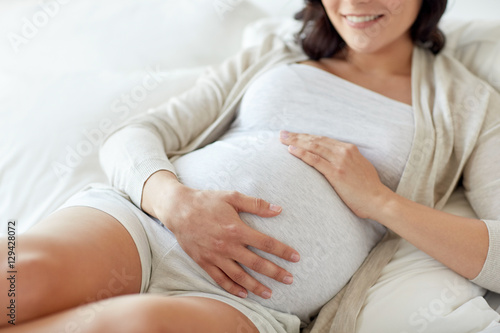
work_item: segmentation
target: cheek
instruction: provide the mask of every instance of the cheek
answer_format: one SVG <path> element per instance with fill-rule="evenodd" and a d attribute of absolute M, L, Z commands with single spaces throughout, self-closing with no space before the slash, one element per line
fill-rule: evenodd
<path fill-rule="evenodd" d="M 330 6 L 328 8 L 326 3 L 324 3 L 325 7 L 325 11 L 327 15 L 327 17 L 333 26 L 338 30 L 338 29 L 342 23 L 342 17 L 337 13 L 339 12 Z"/>
<path fill-rule="evenodd" d="M 402 0 L 389 0 L 386 6 L 386 7 L 390 14 L 395 16 L 400 15 L 404 12 L 405 7 L 408 5 L 408 1 Z"/>
<path fill-rule="evenodd" d="M 414 23 L 418 15 L 421 7 L 417 5 L 417 1 L 413 0 L 407 0 L 403 2 L 402 7 L 404 7 L 403 11 L 397 15 L 395 15 L 398 22 L 399 28 L 405 30 L 409 30 Z"/>
<path fill-rule="evenodd" d="M 396 18 L 396 20 L 406 25 L 411 26 L 416 19 L 419 13 L 421 6 L 422 0 L 389 0 L 389 2 L 387 5 L 388 10 L 392 16 Z"/>
<path fill-rule="evenodd" d="M 321 1 L 325 9 L 326 8 L 331 8 L 335 5 L 339 6 L 338 5 L 339 0 L 323 0 Z"/>
<path fill-rule="evenodd" d="M 338 0 L 333 0 L 325 1 L 326 0 L 322 1 L 324 10 L 325 10 L 327 14 L 331 19 L 337 16 L 338 16 L 339 10 L 340 5 Z"/>

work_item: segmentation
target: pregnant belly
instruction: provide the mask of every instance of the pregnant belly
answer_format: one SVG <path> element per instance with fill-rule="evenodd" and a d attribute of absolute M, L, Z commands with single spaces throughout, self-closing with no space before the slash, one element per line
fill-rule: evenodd
<path fill-rule="evenodd" d="M 381 225 L 372 221 L 357 218 L 341 200 L 328 182 L 319 172 L 288 153 L 287 147 L 281 144 L 277 137 L 272 136 L 259 140 L 242 136 L 234 138 L 226 138 L 181 157 L 173 163 L 181 182 L 193 188 L 219 190 L 235 190 L 247 195 L 257 197 L 282 206 L 283 210 L 281 214 L 272 218 L 264 218 L 248 213 L 240 213 L 241 219 L 251 227 L 275 238 L 297 250 L 301 256 L 300 263 L 291 263 L 253 248 L 250 249 L 281 266 L 294 275 L 293 285 L 285 285 L 245 268 L 250 274 L 273 290 L 273 296 L 268 301 L 249 293 L 250 298 L 266 306 L 282 312 L 293 313 L 306 322 L 330 299 L 343 287 L 361 264 L 371 249 L 386 231 Z"/>

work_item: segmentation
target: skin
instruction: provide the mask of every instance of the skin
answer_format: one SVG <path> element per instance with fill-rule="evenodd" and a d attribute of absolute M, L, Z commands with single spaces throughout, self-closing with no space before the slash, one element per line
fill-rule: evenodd
<path fill-rule="evenodd" d="M 194 297 L 164 297 L 157 295 L 135 295 L 140 291 L 141 267 L 138 253 L 131 237 L 117 220 L 101 211 L 85 207 L 70 207 L 55 213 L 18 237 L 17 270 L 24 275 L 18 282 L 17 302 L 23 309 L 17 313 L 16 327 L 0 321 L 0 331 L 5 333 L 78 331 L 83 333 L 110 332 L 258 332 L 254 325 L 237 310 L 219 301 Z M 152 175 L 144 185 L 142 208 L 151 215 L 156 217 L 174 232 L 184 250 L 228 292 L 245 297 L 248 290 L 265 298 L 271 297 L 271 290 L 244 272 L 238 264 L 243 264 L 256 271 L 286 283 L 291 283 L 293 278 L 290 273 L 245 248 L 250 245 L 290 261 L 299 261 L 299 255 L 294 249 L 248 227 L 238 218 L 238 212 L 247 212 L 266 217 L 277 216 L 282 210 L 261 199 L 246 196 L 238 192 L 200 191 L 183 186 L 169 171 L 159 171 Z M 479 273 L 485 261 L 488 248 L 488 233 L 483 221 L 455 216 L 420 205 L 399 196 L 381 183 L 374 167 L 360 153 L 356 146 L 330 138 L 300 133 L 281 132 L 281 142 L 289 147 L 289 152 L 323 174 L 348 207 L 358 216 L 378 221 L 466 278 L 472 279 Z M 407 31 L 417 14 L 421 2 L 414 0 L 325 0 L 324 5 L 329 17 L 348 45 L 346 52 L 332 58 L 304 64 L 318 67 L 359 85 L 401 102 L 411 104 L 411 64 L 412 44 Z M 384 16 L 375 32 L 351 28 L 344 20 L 344 14 L 372 15 L 381 12 Z M 113 280 L 123 269 L 128 279 L 117 285 Z M 7 262 L 4 251 L 0 260 L 0 267 L 5 273 Z M 8 290 L 7 279 L 0 279 L 0 290 Z M 7 293 L 1 293 L 0 305 L 7 306 Z M 0 247 L 7 248 L 7 239 L 0 239 Z"/>

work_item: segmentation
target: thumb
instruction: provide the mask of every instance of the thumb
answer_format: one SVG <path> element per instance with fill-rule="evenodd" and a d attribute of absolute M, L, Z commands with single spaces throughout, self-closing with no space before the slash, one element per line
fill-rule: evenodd
<path fill-rule="evenodd" d="M 236 208 L 238 212 L 245 212 L 257 215 L 263 217 L 272 217 L 280 214 L 282 210 L 282 207 L 268 202 L 260 198 L 253 197 L 242 194 L 243 193 L 236 192 L 231 195 L 229 202 L 231 204 Z"/>

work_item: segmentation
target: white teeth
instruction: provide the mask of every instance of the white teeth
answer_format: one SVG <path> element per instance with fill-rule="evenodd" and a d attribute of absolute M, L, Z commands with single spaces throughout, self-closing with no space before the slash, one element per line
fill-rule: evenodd
<path fill-rule="evenodd" d="M 361 23 L 370 21 L 374 20 L 379 17 L 379 15 L 375 15 L 373 16 L 346 16 L 346 19 L 354 23 Z"/>

